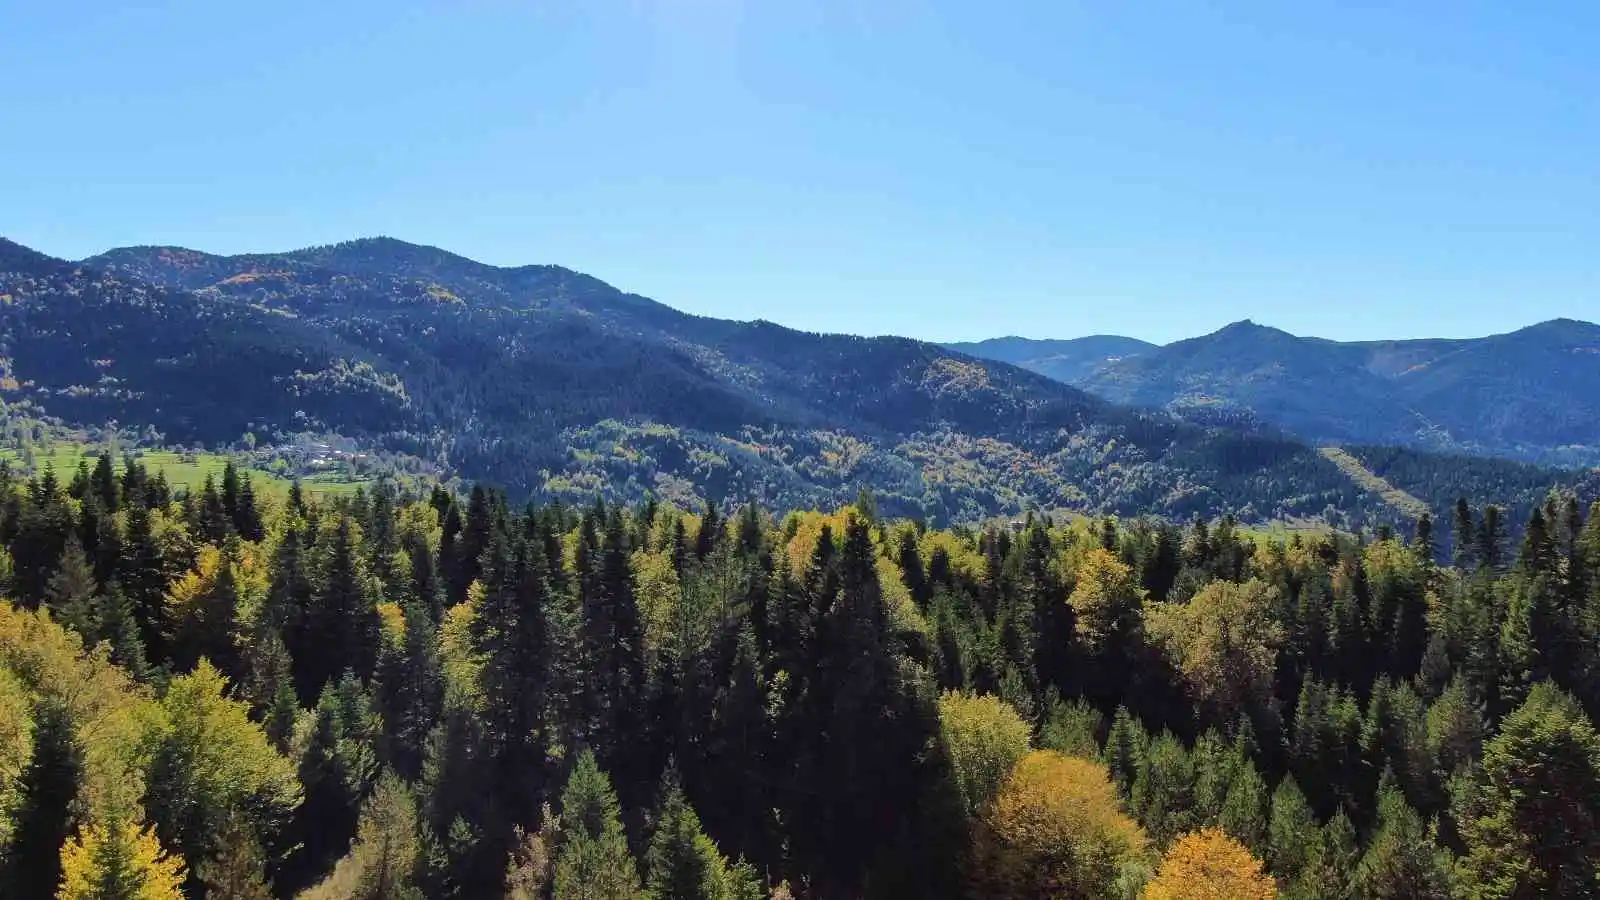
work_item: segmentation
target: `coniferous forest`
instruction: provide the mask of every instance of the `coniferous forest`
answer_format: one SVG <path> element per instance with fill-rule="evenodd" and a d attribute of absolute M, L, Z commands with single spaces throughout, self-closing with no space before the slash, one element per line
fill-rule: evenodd
<path fill-rule="evenodd" d="M 1600 896 L 1600 511 L 1558 494 L 1515 523 L 1497 507 L 1462 504 L 1406 533 L 1259 535 L 1231 522 L 1028 518 L 942 531 L 879 515 L 869 494 L 841 510 L 772 515 L 756 507 L 680 509 L 667 504 L 516 507 L 494 490 L 404 492 L 383 485 L 342 497 L 257 485 L 232 467 L 197 491 L 179 491 L 135 461 L 101 456 L 75 473 L 0 476 L 0 897 L 5 900 L 219 898 L 719 898 L 1516 898 Z"/>

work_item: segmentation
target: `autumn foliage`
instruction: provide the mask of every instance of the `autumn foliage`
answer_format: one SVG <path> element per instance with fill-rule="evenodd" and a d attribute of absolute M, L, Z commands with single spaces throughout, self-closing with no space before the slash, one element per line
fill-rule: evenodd
<path fill-rule="evenodd" d="M 1105 767 L 1095 762 L 1050 751 L 1035 751 L 1022 758 L 1010 773 L 980 824 L 977 838 L 975 895 L 995 900 L 1063 896 L 1093 898 L 1114 896 L 1118 880 L 1127 868 L 1138 865 L 1148 846 L 1143 830 L 1120 810 L 1116 790 Z"/>
<path fill-rule="evenodd" d="M 1278 896 L 1274 881 L 1263 870 L 1262 864 L 1245 847 L 1218 828 L 1212 827 L 1188 834 L 1176 841 L 1162 859 L 1156 877 L 1148 883 L 1142 896 L 1146 900 L 1272 900 Z"/>

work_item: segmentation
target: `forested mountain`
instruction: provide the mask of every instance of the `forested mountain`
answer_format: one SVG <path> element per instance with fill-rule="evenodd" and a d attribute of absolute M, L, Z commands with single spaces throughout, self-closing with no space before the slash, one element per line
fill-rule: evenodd
<path fill-rule="evenodd" d="M 1114 362 L 1156 349 L 1157 345 L 1132 338 L 1110 335 L 1096 335 L 1064 340 L 1036 339 L 1011 336 L 975 342 L 950 343 L 945 346 L 971 356 L 1009 363 L 1070 384 L 1075 383 Z"/>
<path fill-rule="evenodd" d="M 228 442 L 252 433 L 326 429 L 436 461 L 471 478 L 503 484 L 517 497 L 642 499 L 647 493 L 691 505 L 752 499 L 778 509 L 838 505 L 869 486 L 887 511 L 942 521 L 973 520 L 1030 507 L 1191 517 L 1231 512 L 1242 520 L 1307 519 L 1347 523 L 1395 518 L 1394 511 L 1308 447 L 1266 430 L 1190 423 L 1161 412 L 1132 412 L 1028 371 L 911 340 L 801 333 L 764 322 L 739 323 L 690 316 L 559 267 L 498 268 L 392 239 L 371 239 L 283 254 L 219 257 L 177 248 L 126 248 L 72 265 L 8 244 L 0 254 L 0 336 L 8 396 L 30 398 L 66 420 L 154 425 L 174 441 Z"/>
<path fill-rule="evenodd" d="M 1032 361 L 1020 363 L 1119 403 L 1173 410 L 1181 415 L 1242 413 L 1314 442 L 1392 444 L 1462 453 L 1485 454 L 1567 465 L 1600 465 L 1600 325 L 1557 319 L 1507 334 L 1464 340 L 1431 339 L 1344 343 L 1298 336 L 1243 320 L 1209 335 L 1146 350 L 1078 375 L 1062 375 Z M 1014 352 L 1008 340 L 968 345 L 975 355 L 1011 361 Z"/>
<path fill-rule="evenodd" d="M 665 504 L 516 506 L 494 491 L 399 493 L 388 483 L 344 497 L 258 486 L 234 468 L 186 493 L 141 466 L 102 455 L 76 472 L 16 478 L 0 467 L 0 896 L 22 900 L 873 900 L 1580 898 L 1600 895 L 1600 509 L 1559 494 L 1532 510 L 1515 544 L 1503 509 L 1466 504 L 1410 533 L 1253 540 L 1233 523 L 1029 519 L 1018 528 L 936 530 L 883 517 L 869 496 L 834 512 L 688 511 Z M 1450 565 L 1435 564 L 1434 546 L 1456 536 Z"/>

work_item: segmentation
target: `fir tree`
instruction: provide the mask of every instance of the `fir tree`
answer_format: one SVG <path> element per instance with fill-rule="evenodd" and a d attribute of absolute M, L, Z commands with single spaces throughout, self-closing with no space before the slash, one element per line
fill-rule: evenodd
<path fill-rule="evenodd" d="M 592 754 L 584 752 L 578 758 L 561 796 L 560 843 L 555 861 L 554 897 L 560 900 L 642 900 L 647 896 L 641 887 L 636 866 L 630 853 L 620 820 L 620 808 L 609 780 L 599 769 Z"/>
<path fill-rule="evenodd" d="M 77 739 L 66 707 L 46 700 L 35 705 L 32 750 L 29 762 L 18 778 L 19 794 L 10 844 L 0 858 L 0 896 L 8 900 L 46 900 L 55 896 L 56 888 L 62 877 L 61 851 L 77 820 L 75 801 L 84 769 L 84 752 Z"/>

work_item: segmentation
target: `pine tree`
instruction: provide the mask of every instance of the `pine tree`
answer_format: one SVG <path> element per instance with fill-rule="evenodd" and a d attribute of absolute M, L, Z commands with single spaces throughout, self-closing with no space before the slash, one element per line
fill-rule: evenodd
<path fill-rule="evenodd" d="M 1423 511 L 1417 522 L 1411 547 L 1418 560 L 1426 566 L 1430 566 L 1435 562 L 1436 554 L 1436 549 L 1433 531 L 1433 522 L 1431 514 Z"/>
<path fill-rule="evenodd" d="M 1467 850 L 1464 866 L 1470 884 L 1478 891 L 1495 896 L 1585 897 L 1600 894 L 1600 876 L 1594 861 L 1600 858 L 1600 733 L 1571 697 L 1547 682 L 1534 686 L 1523 704 L 1506 718 L 1498 735 L 1486 745 L 1478 779 L 1470 796 L 1459 797 L 1456 815 Z"/>
<path fill-rule="evenodd" d="M 90 483 L 91 493 L 104 513 L 108 515 L 114 514 L 119 510 L 120 495 L 118 482 L 113 469 L 112 458 L 110 452 L 104 452 L 98 455 Z"/>
<path fill-rule="evenodd" d="M 357 804 L 362 789 L 363 773 L 355 770 L 345 719 L 332 684 L 324 688 L 318 703 L 309 743 L 299 763 L 298 776 L 304 788 L 304 798 L 296 813 L 292 831 L 297 845 L 294 856 L 290 859 L 282 881 L 288 886 L 303 887 L 316 880 L 348 847 L 357 827 Z"/>
<path fill-rule="evenodd" d="M 1269 798 L 1266 784 L 1252 763 L 1245 759 L 1236 769 L 1236 776 L 1228 788 L 1218 821 L 1225 832 L 1258 854 L 1266 851 L 1269 826 L 1267 814 Z"/>
<path fill-rule="evenodd" d="M 561 796 L 560 843 L 556 858 L 553 896 L 558 900 L 641 900 L 648 895 L 641 888 L 637 869 L 630 853 L 620 820 L 620 808 L 608 778 L 600 771 L 592 754 L 584 751 L 578 758 Z"/>
<path fill-rule="evenodd" d="M 0 897 L 10 900 L 43 900 L 55 896 L 56 887 L 62 876 L 61 849 L 75 826 L 74 803 L 84 771 L 84 752 L 77 740 L 67 708 L 51 701 L 35 704 L 31 758 L 18 779 L 19 790 L 18 805 L 12 813 L 14 825 L 10 844 L 0 858 Z"/>
<path fill-rule="evenodd" d="M 71 534 L 67 538 L 54 575 L 50 578 L 45 591 L 45 602 L 52 614 L 62 625 L 90 638 L 94 635 L 94 619 L 92 600 L 97 590 L 94 575 L 77 534 Z"/>
<path fill-rule="evenodd" d="M 1273 792 L 1266 841 L 1266 855 L 1270 870 L 1284 882 L 1295 882 L 1311 860 L 1317 835 L 1316 821 L 1312 810 L 1305 797 L 1292 777 L 1285 777 Z"/>
<path fill-rule="evenodd" d="M 1359 858 L 1356 831 L 1348 816 L 1340 808 L 1321 830 L 1295 893 L 1297 897 L 1315 898 L 1315 900 L 1334 900 L 1348 896 L 1349 884 Z"/>
<path fill-rule="evenodd" d="M 548 742 L 543 720 L 549 707 L 553 657 L 549 626 L 549 597 L 546 579 L 546 564 L 539 544 L 519 536 L 512 547 L 510 536 L 497 529 L 482 557 L 485 588 L 473 626 L 473 647 L 483 662 L 479 675 L 484 698 L 483 731 L 502 805 L 509 810 L 508 824 L 530 824 L 539 806 Z"/>
<path fill-rule="evenodd" d="M 1130 807 L 1156 847 L 1164 848 L 1180 835 L 1194 829 L 1199 819 L 1195 805 L 1195 771 L 1193 762 L 1181 742 L 1170 731 L 1164 731 L 1150 743 L 1132 789 Z"/>
<path fill-rule="evenodd" d="M 111 660 L 137 680 L 143 680 L 149 674 L 145 649 L 140 636 L 133 606 L 116 581 L 108 583 L 105 591 L 93 601 L 94 626 L 92 632 L 95 641 L 107 643 Z"/>
<path fill-rule="evenodd" d="M 1479 566 L 1495 572 L 1501 567 L 1504 536 L 1503 532 L 1502 511 L 1499 506 L 1489 505 L 1484 508 L 1477 536 L 1474 554 Z"/>
<path fill-rule="evenodd" d="M 1130 798 L 1136 776 L 1143 766 L 1148 736 L 1141 725 L 1132 717 L 1126 707 L 1119 706 L 1114 713 L 1104 752 L 1106 764 L 1113 780 L 1124 799 Z"/>
<path fill-rule="evenodd" d="M 167 640 L 171 630 L 166 601 L 168 581 L 163 553 L 153 533 L 150 510 L 141 503 L 130 503 L 127 509 L 123 556 L 119 569 L 119 581 L 132 608 L 141 641 L 150 660 L 159 661 L 167 658 Z"/>
<path fill-rule="evenodd" d="M 656 830 L 647 855 L 648 878 L 645 887 L 652 900 L 723 900 L 727 866 L 711 839 L 701 830 L 698 817 L 685 797 L 673 771 L 669 769 L 663 783 L 663 796 L 657 816 Z"/>
<path fill-rule="evenodd" d="M 220 834 L 217 852 L 199 866 L 199 880 L 204 885 L 206 896 L 220 900 L 272 900 L 272 894 L 266 883 L 265 859 L 257 839 L 242 817 L 235 815 L 229 819 Z"/>
<path fill-rule="evenodd" d="M 435 725 L 442 710 L 444 688 L 434 620 L 420 601 L 412 600 L 403 607 L 404 636 L 399 644 L 384 651 L 378 670 L 379 697 L 389 764 L 400 777 L 412 782 L 421 776 L 428 735 Z"/>
<path fill-rule="evenodd" d="M 193 524 L 195 533 L 208 542 L 221 545 L 233 528 L 232 518 L 222 496 L 218 491 L 212 476 L 208 474 L 203 484 L 196 515 Z"/>
<path fill-rule="evenodd" d="M 346 877 L 355 883 L 350 900 L 422 900 L 422 894 L 414 880 L 420 853 L 415 802 L 405 784 L 391 774 L 380 779 L 361 808 L 356 841 L 348 857 L 340 863 L 340 868 L 351 872 Z M 336 870 L 335 880 L 346 873 Z"/>
<path fill-rule="evenodd" d="M 1379 793 L 1376 829 L 1351 880 L 1352 895 L 1375 900 L 1445 900 L 1452 896 L 1448 855 L 1437 846 L 1433 830 L 1406 801 L 1402 792 L 1395 787 L 1389 787 Z"/>
<path fill-rule="evenodd" d="M 358 550 L 350 517 L 341 517 L 333 535 L 324 583 L 314 593 L 308 616 L 307 649 L 311 658 L 304 667 L 308 673 L 300 691 L 303 699 L 308 692 L 315 695 L 341 671 L 348 669 L 365 681 L 373 673 L 380 642 L 378 617 L 373 599 L 368 593 L 359 567 Z M 301 654 L 296 650 L 295 661 L 301 663 Z"/>
<path fill-rule="evenodd" d="M 252 481 L 248 474 L 241 478 L 236 508 L 232 517 L 235 530 L 244 540 L 258 543 L 265 538 L 265 529 L 261 514 L 257 504 Z"/>
<path fill-rule="evenodd" d="M 1477 538 L 1471 510 L 1465 497 L 1457 499 L 1455 506 L 1452 538 L 1453 552 L 1453 564 L 1458 571 L 1466 573 L 1474 569 L 1477 563 L 1475 552 Z"/>

